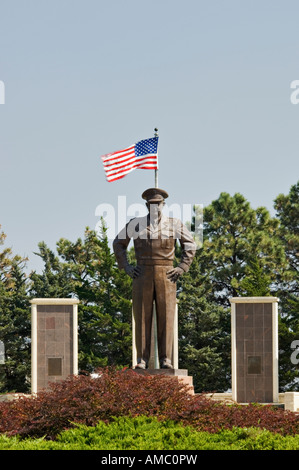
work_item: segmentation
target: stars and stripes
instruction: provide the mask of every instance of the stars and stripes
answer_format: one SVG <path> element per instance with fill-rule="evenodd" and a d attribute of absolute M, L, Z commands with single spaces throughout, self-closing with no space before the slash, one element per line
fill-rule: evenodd
<path fill-rule="evenodd" d="M 110 182 L 120 179 L 135 169 L 158 169 L 158 137 L 154 137 L 140 141 L 133 145 L 122 150 L 101 156 L 103 163 L 107 181 Z"/>

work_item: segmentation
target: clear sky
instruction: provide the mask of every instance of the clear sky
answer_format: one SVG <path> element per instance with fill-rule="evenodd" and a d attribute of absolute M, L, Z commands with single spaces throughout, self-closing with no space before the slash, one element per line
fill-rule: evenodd
<path fill-rule="evenodd" d="M 183 1 L 171 0 L 0 0 L 0 80 L 5 84 L 5 104 L 0 104 L 0 224 L 14 253 L 29 257 L 28 268 L 40 270 L 39 260 L 34 254 L 40 241 L 45 241 L 53 250 L 61 236 L 74 241 L 83 235 L 86 225 L 94 229 L 98 220 L 94 212 L 100 204 L 110 204 L 117 209 L 118 197 L 125 196 L 127 205 L 142 203 L 141 194 L 146 188 L 154 186 L 154 171 L 137 169 L 121 180 L 111 183 L 106 182 L 100 156 L 123 148 L 139 140 L 153 136 L 155 126 L 159 129 L 159 186 L 169 192 L 169 203 L 207 205 L 224 191 L 232 194 L 241 192 L 254 208 L 264 205 L 273 213 L 273 201 L 279 193 L 288 193 L 291 186 L 298 181 L 299 106 L 291 103 L 291 82 L 299 79 L 299 2 L 295 0 L 187 0 Z"/>

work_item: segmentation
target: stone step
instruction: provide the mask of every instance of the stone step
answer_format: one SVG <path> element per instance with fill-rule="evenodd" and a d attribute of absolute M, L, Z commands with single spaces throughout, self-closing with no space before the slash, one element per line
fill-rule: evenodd
<path fill-rule="evenodd" d="M 141 375 L 150 375 L 154 376 L 156 375 L 165 376 L 174 380 L 176 380 L 185 385 L 188 386 L 188 392 L 193 395 L 194 395 L 193 377 L 188 375 L 188 370 L 184 369 L 133 369 L 134 371 L 135 372 Z"/>

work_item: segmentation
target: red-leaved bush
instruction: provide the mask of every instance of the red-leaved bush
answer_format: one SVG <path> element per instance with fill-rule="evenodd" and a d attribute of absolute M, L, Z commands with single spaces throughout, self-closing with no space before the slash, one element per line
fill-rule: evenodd
<path fill-rule="evenodd" d="M 86 375 L 72 376 L 65 380 L 51 385 L 51 389 L 39 392 L 36 397 L 28 396 L 0 403 L 0 432 L 9 435 L 16 435 L 38 437 L 45 436 L 51 440 L 63 430 L 72 427 L 76 422 L 91 426 L 102 420 L 108 423 L 113 417 L 146 415 L 155 416 L 162 420 L 171 419 L 185 425 L 191 425 L 200 430 L 212 432 L 216 432 L 221 429 L 230 429 L 234 426 L 245 427 L 255 426 L 285 435 L 299 433 L 299 417 L 294 413 L 285 411 L 281 409 L 263 405 L 251 405 L 244 406 L 236 404 L 229 405 L 213 401 L 203 395 L 190 395 L 187 387 L 165 376 L 140 375 L 131 370 L 121 371 L 110 368 L 104 368 L 98 371 L 99 377 L 95 378 Z"/>

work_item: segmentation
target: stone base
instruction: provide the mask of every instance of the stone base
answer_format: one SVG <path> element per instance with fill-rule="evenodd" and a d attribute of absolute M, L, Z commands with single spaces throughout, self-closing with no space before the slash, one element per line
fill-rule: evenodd
<path fill-rule="evenodd" d="M 267 403 L 258 403 L 264 405 L 269 405 L 282 408 L 287 411 L 291 411 L 299 413 L 299 392 L 286 392 L 282 393 L 279 393 L 279 402 Z M 225 403 L 231 404 L 232 403 L 236 403 L 232 398 L 232 392 L 227 392 L 225 393 L 209 393 L 205 394 L 205 396 L 215 401 L 219 401 Z M 237 403 L 244 406 L 249 403 Z"/>
<path fill-rule="evenodd" d="M 279 393 L 279 402 L 284 404 L 285 411 L 286 410 L 292 411 L 298 413 L 299 413 L 299 392 L 286 392 L 282 393 Z"/>
<path fill-rule="evenodd" d="M 174 380 L 176 380 L 185 385 L 188 386 L 188 390 L 190 394 L 194 394 L 193 380 L 193 376 L 188 376 L 188 370 L 184 369 L 140 369 L 136 368 L 138 369 L 132 369 L 137 373 L 143 375 L 161 375 L 166 376 Z"/>

